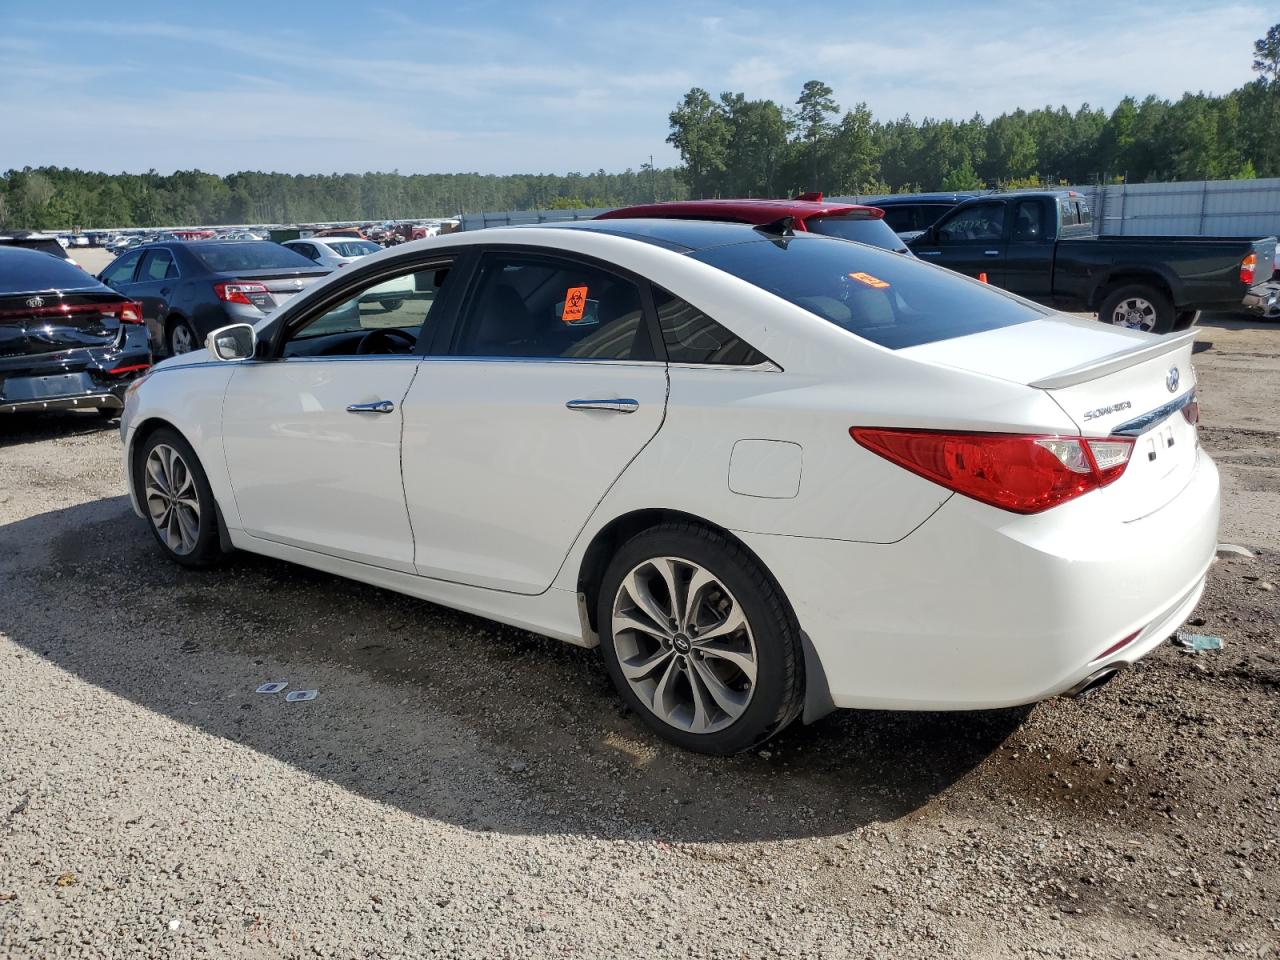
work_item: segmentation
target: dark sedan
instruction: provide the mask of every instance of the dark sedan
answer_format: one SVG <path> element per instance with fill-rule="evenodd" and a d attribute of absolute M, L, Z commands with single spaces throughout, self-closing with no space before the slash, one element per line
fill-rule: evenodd
<path fill-rule="evenodd" d="M 125 387 L 151 366 L 151 353 L 139 305 L 109 288 L 70 262 L 39 251 L 0 246 L 0 413 L 76 408 L 95 409 L 105 416 L 114 416 L 122 409 Z"/>
<path fill-rule="evenodd" d="M 210 331 L 234 323 L 255 323 L 284 303 L 311 282 L 331 272 L 299 254 L 271 241 L 177 241 L 151 244 L 121 255 L 100 274 L 101 281 L 141 304 L 144 319 L 158 352 L 179 355 L 201 346 Z"/>

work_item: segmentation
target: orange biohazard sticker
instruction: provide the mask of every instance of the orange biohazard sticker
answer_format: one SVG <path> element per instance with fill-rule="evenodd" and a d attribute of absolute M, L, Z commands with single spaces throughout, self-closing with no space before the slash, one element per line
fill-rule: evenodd
<path fill-rule="evenodd" d="M 847 275 L 852 279 L 869 286 L 878 289 L 884 289 L 890 287 L 889 283 L 864 272 L 852 272 Z"/>
<path fill-rule="evenodd" d="M 561 318 L 564 323 L 573 323 L 583 320 L 588 291 L 588 286 L 576 286 L 567 289 Z"/>

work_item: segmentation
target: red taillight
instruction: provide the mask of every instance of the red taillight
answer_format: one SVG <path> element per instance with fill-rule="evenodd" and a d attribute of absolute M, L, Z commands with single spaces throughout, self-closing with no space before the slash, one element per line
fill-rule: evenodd
<path fill-rule="evenodd" d="M 143 322 L 140 304 L 133 302 L 127 302 L 120 305 L 119 314 L 119 318 L 123 323 L 140 324 Z"/>
<path fill-rule="evenodd" d="M 1200 419 L 1200 409 L 1198 401 L 1194 398 L 1184 406 L 1182 410 L 1183 415 L 1187 422 L 1194 426 L 1197 425 Z"/>
<path fill-rule="evenodd" d="M 118 366 L 107 371 L 108 375 L 122 375 L 128 373 L 135 373 L 149 369 L 151 365 L 146 363 L 136 364 Z"/>
<path fill-rule="evenodd" d="M 982 433 L 945 433 L 933 431 L 852 427 L 849 433 L 858 444 L 918 475 L 977 500 L 1015 513 L 1038 513 L 1113 482 L 1123 474 L 1134 446 L 1134 438 L 1118 437 L 1095 439 L 1053 436 Z"/>
<path fill-rule="evenodd" d="M 252 294 L 264 294 L 268 293 L 267 287 L 261 283 L 237 281 L 239 282 L 224 282 L 214 284 L 214 290 L 217 297 L 224 302 L 254 305 L 247 295 Z"/>
<path fill-rule="evenodd" d="M 1256 272 L 1257 260 L 1256 254 L 1251 253 L 1242 258 L 1239 275 L 1241 281 L 1247 285 L 1253 286 Z"/>

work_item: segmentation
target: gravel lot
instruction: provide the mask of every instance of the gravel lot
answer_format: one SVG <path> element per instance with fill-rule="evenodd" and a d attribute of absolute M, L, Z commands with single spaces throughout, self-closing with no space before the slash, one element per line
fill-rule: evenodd
<path fill-rule="evenodd" d="M 1259 556 L 1218 562 L 1194 629 L 1224 638 L 1224 650 L 1193 654 L 1168 645 L 1091 698 L 1010 711 L 964 714 L 841 713 L 787 732 L 754 754 L 724 761 L 682 753 L 649 736 L 613 695 L 597 654 L 279 562 L 240 556 L 213 573 L 187 572 L 164 560 L 124 500 L 116 432 L 78 414 L 0 421 L 0 957 L 877 957 L 1275 957 L 1280 939 L 1280 752 L 1276 732 L 1280 664 L 1275 583 L 1280 577 L 1280 328 L 1222 319 L 1205 323 L 1197 365 L 1204 389 L 1204 440 L 1224 470 L 1224 539 L 1251 547 Z M 256 685 L 277 678 L 321 693 L 309 704 L 254 694 Z"/>

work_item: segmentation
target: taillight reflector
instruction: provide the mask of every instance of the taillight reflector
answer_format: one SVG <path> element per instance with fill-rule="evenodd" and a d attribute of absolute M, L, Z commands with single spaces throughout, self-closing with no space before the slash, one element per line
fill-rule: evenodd
<path fill-rule="evenodd" d="M 240 281 L 242 282 L 230 282 L 214 283 L 213 288 L 217 297 L 224 302 L 237 303 L 248 305 L 254 305 L 247 294 L 268 294 L 268 288 L 262 283 Z"/>
<path fill-rule="evenodd" d="M 141 307 L 138 303 L 132 302 L 127 302 L 120 305 L 119 318 L 123 323 L 140 324 L 143 322 Z"/>
<path fill-rule="evenodd" d="M 1127 437 L 1092 438 L 988 433 L 956 433 L 919 430 L 854 427 L 848 432 L 858 444 L 910 471 L 954 491 L 999 508 L 1022 514 L 1038 513 L 1116 481 L 1126 470 L 1135 440 Z"/>
<path fill-rule="evenodd" d="M 1256 272 L 1257 260 L 1256 254 L 1251 253 L 1242 258 L 1239 275 L 1241 281 L 1247 285 L 1251 286 L 1254 282 Z"/>
<path fill-rule="evenodd" d="M 1105 658 L 1129 645 L 1142 633 L 1141 629 L 1127 636 L 1100 653 L 1090 663 L 1096 662 Z"/>

